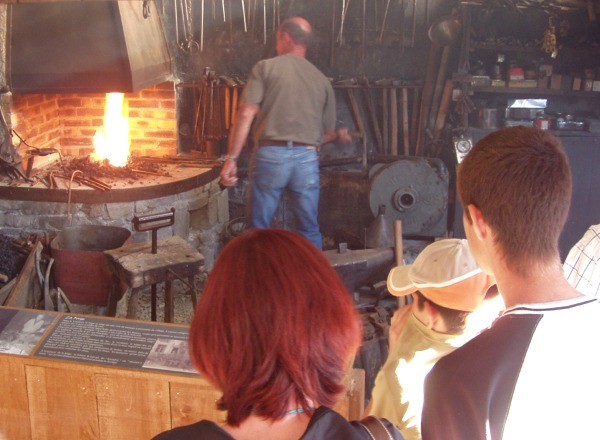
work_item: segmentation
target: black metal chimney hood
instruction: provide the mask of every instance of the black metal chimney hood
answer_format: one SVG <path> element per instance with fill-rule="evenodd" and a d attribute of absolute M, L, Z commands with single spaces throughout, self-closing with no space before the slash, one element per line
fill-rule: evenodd
<path fill-rule="evenodd" d="M 171 62 L 160 18 L 153 2 L 144 1 L 86 1 L 80 2 L 21 3 L 10 5 L 9 38 L 9 56 L 7 70 L 9 86 L 13 93 L 86 93 L 133 92 L 169 80 L 171 76 Z"/>

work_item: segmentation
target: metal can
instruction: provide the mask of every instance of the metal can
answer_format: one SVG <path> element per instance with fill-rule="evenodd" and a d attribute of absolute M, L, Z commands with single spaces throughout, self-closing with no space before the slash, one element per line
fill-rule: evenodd
<path fill-rule="evenodd" d="M 536 121 L 536 127 L 543 130 L 548 130 L 550 127 L 550 123 L 549 119 L 541 118 L 537 118 Z"/>

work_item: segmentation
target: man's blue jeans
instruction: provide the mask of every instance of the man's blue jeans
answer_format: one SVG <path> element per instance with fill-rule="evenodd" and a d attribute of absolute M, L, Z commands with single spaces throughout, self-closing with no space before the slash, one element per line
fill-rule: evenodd
<path fill-rule="evenodd" d="M 320 185 L 317 151 L 315 147 L 306 147 L 265 146 L 257 148 L 252 158 L 250 166 L 250 191 L 249 196 L 250 210 L 249 227 L 260 228 L 269 228 L 284 190 L 288 191 L 290 206 L 296 220 L 296 231 L 312 242 L 317 248 L 322 249 L 322 239 L 318 223 L 318 209 Z"/>

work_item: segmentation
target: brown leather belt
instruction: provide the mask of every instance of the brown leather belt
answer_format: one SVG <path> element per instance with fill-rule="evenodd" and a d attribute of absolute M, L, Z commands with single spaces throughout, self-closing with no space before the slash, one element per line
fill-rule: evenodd
<path fill-rule="evenodd" d="M 269 146 L 286 147 L 290 146 L 294 147 L 298 147 L 313 146 L 310 144 L 303 143 L 291 141 L 271 140 L 258 140 L 258 147 Z"/>

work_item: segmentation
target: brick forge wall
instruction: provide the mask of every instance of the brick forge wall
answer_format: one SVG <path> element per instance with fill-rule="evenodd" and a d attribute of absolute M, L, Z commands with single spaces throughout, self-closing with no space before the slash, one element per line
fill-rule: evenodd
<path fill-rule="evenodd" d="M 58 148 L 63 155 L 88 156 L 93 150 L 93 137 L 97 129 L 103 125 L 103 121 L 106 98 L 104 94 L 16 94 L 12 96 L 11 121 L 13 130 L 30 146 L 41 148 Z M 172 155 L 177 153 L 176 113 L 175 102 L 175 90 L 173 82 L 167 82 L 133 93 L 125 93 L 124 104 L 128 110 L 131 143 L 130 151 L 133 156 L 155 156 Z M 15 136 L 12 143 L 19 145 L 20 140 Z M 20 145 L 21 152 L 30 147 Z"/>

